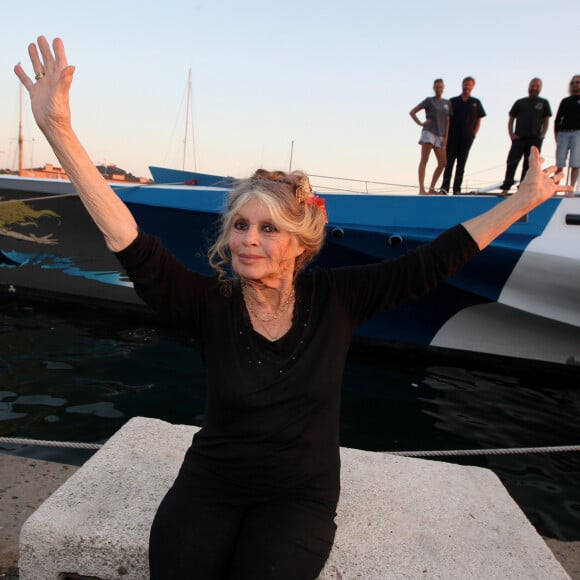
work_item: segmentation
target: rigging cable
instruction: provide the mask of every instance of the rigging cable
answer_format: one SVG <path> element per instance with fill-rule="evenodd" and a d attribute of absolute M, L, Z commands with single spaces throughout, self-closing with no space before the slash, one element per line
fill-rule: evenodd
<path fill-rule="evenodd" d="M 551 446 L 485 449 L 440 450 L 410 451 L 385 451 L 379 452 L 384 454 L 412 457 L 464 456 L 487 455 L 501 455 L 520 454 L 543 453 L 554 453 L 580 451 L 580 445 L 566 445 L 564 446 Z M 28 445 L 52 447 L 92 449 L 99 449 L 105 444 L 93 443 L 84 443 L 40 440 L 20 438 L 0 437 L 0 444 Z"/>

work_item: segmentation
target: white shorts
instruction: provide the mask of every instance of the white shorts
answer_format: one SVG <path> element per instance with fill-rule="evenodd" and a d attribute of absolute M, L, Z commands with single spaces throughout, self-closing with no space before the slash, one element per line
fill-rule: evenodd
<path fill-rule="evenodd" d="M 569 161 L 569 166 L 573 168 L 580 168 L 580 130 L 573 131 L 562 131 L 558 132 L 557 137 L 556 162 L 557 166 L 561 168 L 566 167 L 567 164 L 568 152 L 570 152 Z"/>
<path fill-rule="evenodd" d="M 438 136 L 431 132 L 425 129 L 423 129 L 420 136 L 419 143 L 420 145 L 427 143 L 431 144 L 435 148 L 441 148 L 443 143 L 444 137 Z"/>

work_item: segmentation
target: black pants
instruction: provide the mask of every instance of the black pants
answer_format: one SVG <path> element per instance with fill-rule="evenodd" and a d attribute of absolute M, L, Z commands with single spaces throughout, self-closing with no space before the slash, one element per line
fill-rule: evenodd
<path fill-rule="evenodd" d="M 451 191 L 450 186 L 454 163 L 456 163 L 455 177 L 453 183 L 453 193 L 460 193 L 464 175 L 465 167 L 468 156 L 473 140 L 465 141 L 454 140 L 456 141 L 449 141 L 446 148 L 447 162 L 443 175 L 443 180 L 441 188 L 448 192 Z"/>
<path fill-rule="evenodd" d="M 222 495 L 205 489 L 201 494 L 193 493 L 190 476 L 181 473 L 163 500 L 154 519 L 150 537 L 149 556 L 151 580 L 263 580 L 311 580 L 318 576 L 331 550 L 335 534 L 334 513 L 321 504 L 300 500 L 277 500 L 245 502 L 241 504 L 228 502 Z"/>
<path fill-rule="evenodd" d="M 514 177 L 516 172 L 517 166 L 522 158 L 524 158 L 520 181 L 524 179 L 526 173 L 529 167 L 529 158 L 531 147 L 536 146 L 540 151 L 543 140 L 540 138 L 519 138 L 512 140 L 512 144 L 507 157 L 506 166 L 506 171 L 504 181 L 501 187 L 502 190 L 509 190 L 514 183 Z"/>

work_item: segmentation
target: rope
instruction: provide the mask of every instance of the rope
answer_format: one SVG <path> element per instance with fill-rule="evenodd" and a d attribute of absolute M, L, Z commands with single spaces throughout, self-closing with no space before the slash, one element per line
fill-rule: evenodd
<path fill-rule="evenodd" d="M 9 443 L 7 444 L 24 445 L 30 445 L 50 447 L 75 448 L 82 449 L 98 449 L 102 447 L 102 444 L 92 443 L 65 442 L 59 441 L 47 441 L 31 439 L 18 438 L 4 437 L 0 437 L 0 444 Z"/>
<path fill-rule="evenodd" d="M 411 457 L 425 457 L 448 456 L 490 455 L 504 455 L 517 454 L 540 453 L 556 453 L 563 452 L 580 451 L 580 445 L 570 445 L 568 446 L 556 446 L 534 447 L 512 448 L 488 449 L 456 450 L 409 451 L 384 452 L 393 455 L 399 455 Z"/>
<path fill-rule="evenodd" d="M 323 175 L 308 173 L 309 177 L 313 177 L 333 180 L 344 181 L 356 182 L 361 183 L 367 183 L 379 185 L 383 185 L 399 187 L 414 187 L 416 186 L 388 182 L 368 180 L 364 179 L 350 178 L 339 177 Z"/>
<path fill-rule="evenodd" d="M 78 197 L 78 193 L 74 192 L 73 193 L 57 194 L 48 194 L 45 196 L 32 197 L 19 199 L 4 199 L 0 200 L 0 204 L 18 203 L 22 202 L 41 201 L 49 201 L 55 199 L 69 197 Z"/>
<path fill-rule="evenodd" d="M 555 446 L 533 447 L 511 448 L 487 449 L 412 451 L 400 451 L 384 452 L 385 454 L 412 457 L 462 456 L 485 455 L 503 455 L 537 453 L 554 453 L 580 451 L 580 445 L 569 445 L 567 446 Z M 31 445 L 53 447 L 89 449 L 100 449 L 104 444 L 54 441 L 48 441 L 20 438 L 0 437 L 0 444 Z"/>

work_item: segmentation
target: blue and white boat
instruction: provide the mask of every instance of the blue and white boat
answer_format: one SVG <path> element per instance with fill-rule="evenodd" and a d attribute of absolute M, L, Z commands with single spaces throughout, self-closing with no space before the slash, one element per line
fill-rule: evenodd
<path fill-rule="evenodd" d="M 357 339 L 381 343 L 436 348 L 572 365 L 580 365 L 580 197 L 554 197 L 519 221 L 429 296 L 377 317 L 357 328 Z M 20 296 L 40 295 L 69 300 L 74 299 L 138 310 L 144 307 L 74 193 L 59 195 L 18 192 L 0 193 L 0 301 Z M 329 220 L 326 244 L 316 263 L 326 267 L 365 263 L 392 258 L 434 238 L 440 232 L 501 202 L 494 195 L 436 196 L 355 194 L 317 192 L 326 199 Z M 213 175 L 210 184 L 185 185 L 197 178 L 184 179 L 180 171 L 162 178 L 166 183 L 115 188 L 142 228 L 159 237 L 189 267 L 208 274 L 207 253 L 230 181 Z"/>

